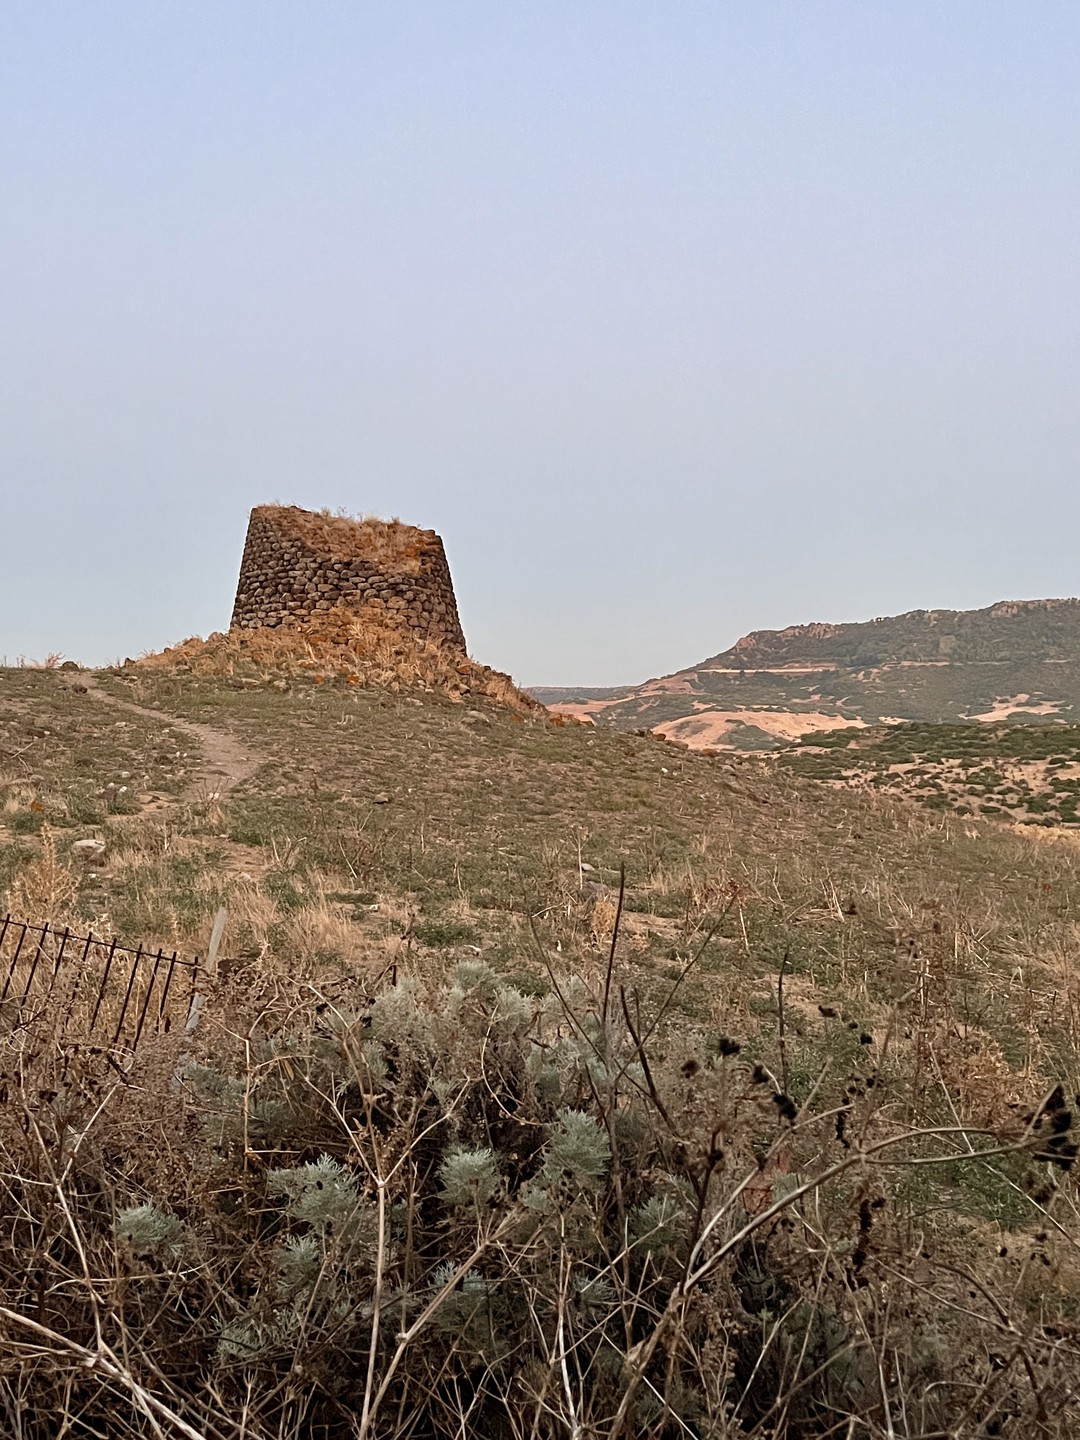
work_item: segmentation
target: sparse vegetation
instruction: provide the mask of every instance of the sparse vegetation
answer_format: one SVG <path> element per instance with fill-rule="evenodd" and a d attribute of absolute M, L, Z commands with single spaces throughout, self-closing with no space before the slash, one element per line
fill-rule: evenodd
<path fill-rule="evenodd" d="M 1074 959 L 1077 852 L 1050 832 L 931 810 L 880 790 L 853 797 L 764 758 L 710 759 L 644 737 L 551 724 L 541 713 L 412 689 L 389 692 L 297 666 L 282 690 L 256 669 L 224 677 L 139 665 L 98 681 L 125 712 L 56 671 L 0 673 L 5 805 L 0 865 L 9 900 L 147 943 L 202 949 L 218 906 L 230 913 L 219 981 L 188 1044 L 176 1029 L 125 1057 L 84 1053 L 58 1089 L 55 1057 L 8 1033 L 3 1180 L 14 1248 L 0 1267 L 0 1398 L 11 1433 L 35 1440 L 66 1414 L 71 1435 L 251 1437 L 462 1435 L 758 1437 L 1068 1435 L 1076 1431 L 1080 1227 L 1074 1177 L 1080 1002 Z M 218 792 L 183 721 L 225 730 L 260 762 L 235 788 Z M 93 822 L 61 823 L 71 794 L 112 779 L 130 769 L 136 814 L 100 807 Z M 1072 751 L 1062 729 L 1040 763 L 1067 782 Z M 847 764 L 853 752 L 831 742 L 799 760 Z M 105 842 L 101 859 L 80 859 L 70 842 L 89 834 Z M 967 768 L 999 776 L 1000 752 L 984 749 Z M 14 833 L 12 817 L 45 816 L 40 833 Z M 919 752 L 913 766 L 933 783 L 938 761 Z"/>
<path fill-rule="evenodd" d="M 439 643 L 419 641 L 394 624 L 389 613 L 370 605 L 361 616 L 341 603 L 302 628 L 264 628 L 217 633 L 205 639 L 195 637 L 155 655 L 148 655 L 124 668 L 134 670 L 153 669 L 179 674 L 232 677 L 238 685 L 265 685 L 286 689 L 290 675 L 321 684 L 332 678 L 353 686 L 376 686 L 391 693 L 406 690 L 444 694 L 458 701 L 472 693 L 521 710 L 537 710 L 537 702 L 516 688 L 508 676 L 477 663 Z"/>
<path fill-rule="evenodd" d="M 779 717 L 802 717 L 808 731 L 824 731 L 845 724 L 994 722 L 1070 725 L 1080 709 L 1080 600 L 1007 602 L 974 612 L 922 611 L 855 624 L 797 626 L 747 635 L 730 649 L 668 677 L 618 691 L 539 689 L 536 693 L 546 704 L 575 704 L 599 726 L 632 729 L 666 727 L 691 744 L 738 750 L 783 749 L 786 735 L 768 732 Z M 709 736 L 710 717 L 716 717 L 717 735 Z M 723 717 L 741 719 L 742 724 L 725 724 Z"/>
<path fill-rule="evenodd" d="M 334 512 L 328 509 L 312 511 L 295 506 L 275 506 L 262 509 L 280 512 L 287 517 L 290 530 L 314 551 L 339 559 L 361 558 L 375 562 L 392 564 L 406 573 L 418 569 L 417 539 L 421 532 L 395 518 L 387 520 L 372 515 L 352 516 L 343 511 Z"/>
<path fill-rule="evenodd" d="M 1030 824 L 1069 825 L 1077 823 L 1076 799 L 1080 798 L 1080 726 L 1006 725 L 972 726 L 909 724 L 871 729 L 854 734 L 848 730 L 809 735 L 779 758 L 782 765 L 801 775 L 856 787 L 868 785 L 966 813 L 976 806 L 980 812 Z"/>

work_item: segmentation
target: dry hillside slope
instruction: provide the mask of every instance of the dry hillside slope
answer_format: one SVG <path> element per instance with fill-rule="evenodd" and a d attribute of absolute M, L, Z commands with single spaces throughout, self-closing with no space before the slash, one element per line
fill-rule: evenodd
<path fill-rule="evenodd" d="M 1073 1098 L 1080 1086 L 1080 846 L 871 792 L 858 797 L 752 757 L 708 757 L 644 736 L 570 724 L 479 696 L 371 687 L 324 669 L 225 675 L 142 664 L 95 677 L 34 669 L 0 671 L 0 886 L 12 911 L 153 946 L 202 950 L 219 906 L 229 911 L 220 971 L 193 1040 L 178 1026 L 132 1059 L 99 1047 L 68 1059 L 32 1047 L 33 1024 L 6 1008 L 0 1179 L 11 1247 L 0 1267 L 0 1402 L 33 1440 L 66 1413 L 72 1433 L 258 1440 L 430 1434 L 753 1437 L 1071 1435 L 1080 1423 L 1080 1225 Z M 225 753 L 245 757 L 230 789 L 214 779 Z M 103 842 L 88 860 L 73 843 Z"/>
<path fill-rule="evenodd" d="M 1067 720 L 1080 710 L 1080 600 L 1006 601 L 975 611 L 923 610 L 851 624 L 810 624 L 748 634 L 728 649 L 682 671 L 623 690 L 537 689 L 531 693 L 551 708 L 606 726 L 653 729 L 697 747 L 751 750 L 776 748 L 803 734 L 901 720 L 936 723 L 1006 720 Z"/>

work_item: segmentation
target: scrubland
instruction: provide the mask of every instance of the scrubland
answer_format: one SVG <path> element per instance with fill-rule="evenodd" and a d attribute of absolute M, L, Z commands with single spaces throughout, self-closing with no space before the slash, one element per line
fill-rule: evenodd
<path fill-rule="evenodd" d="M 0 1130 L 7 1250 L 0 1262 L 0 1406 L 11 1435 L 271 1437 L 823 1437 L 1068 1436 L 1080 1429 L 1080 1228 L 1074 1170 L 1080 1015 L 1075 906 L 1080 851 L 1070 831 L 1019 829 L 877 793 L 851 794 L 760 757 L 707 757 L 646 737 L 553 722 L 539 712 L 421 680 L 392 691 L 298 665 L 273 669 L 247 654 L 229 676 L 133 666 L 83 691 L 79 675 L 20 669 L 0 672 L 0 879 L 11 911 L 133 941 L 203 952 L 218 908 L 229 911 L 222 960 L 192 1032 L 179 1023 L 127 1055 L 96 1046 L 62 1057 L 6 1012 Z M 194 735 L 225 733 L 257 762 L 235 783 Z M 103 839 L 100 859 L 76 859 L 72 840 Z"/>

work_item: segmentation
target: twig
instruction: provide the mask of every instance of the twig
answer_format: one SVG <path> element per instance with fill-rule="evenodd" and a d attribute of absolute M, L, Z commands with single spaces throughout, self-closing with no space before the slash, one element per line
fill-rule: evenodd
<path fill-rule="evenodd" d="M 0 1306 L 0 1316 L 47 1340 L 50 1344 L 78 1357 L 87 1370 L 100 1372 L 129 1390 L 137 1402 L 169 1422 L 188 1440 L 208 1440 L 207 1431 L 195 1429 L 180 1415 L 137 1382 L 104 1345 L 92 1350 L 41 1324 L 4 1306 Z"/>

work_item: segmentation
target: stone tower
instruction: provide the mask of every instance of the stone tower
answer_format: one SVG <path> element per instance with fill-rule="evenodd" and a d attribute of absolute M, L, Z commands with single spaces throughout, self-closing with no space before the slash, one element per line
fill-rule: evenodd
<path fill-rule="evenodd" d="M 267 505 L 252 509 L 231 622 L 231 629 L 275 627 L 316 630 L 342 608 L 356 616 L 386 619 L 418 638 L 466 652 L 452 582 L 441 539 L 434 531 L 380 520 L 356 520 L 288 506 Z"/>

